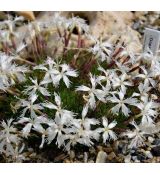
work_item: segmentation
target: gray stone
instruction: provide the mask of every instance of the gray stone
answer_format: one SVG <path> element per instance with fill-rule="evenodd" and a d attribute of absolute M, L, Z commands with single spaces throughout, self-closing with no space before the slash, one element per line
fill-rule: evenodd
<path fill-rule="evenodd" d="M 152 152 L 153 156 L 160 156 L 160 146 L 155 146 L 157 147 L 153 147 L 151 150 L 151 154 Z"/>
<path fill-rule="evenodd" d="M 103 151 L 99 151 L 96 159 L 96 163 L 105 163 L 107 158 L 107 154 Z"/>

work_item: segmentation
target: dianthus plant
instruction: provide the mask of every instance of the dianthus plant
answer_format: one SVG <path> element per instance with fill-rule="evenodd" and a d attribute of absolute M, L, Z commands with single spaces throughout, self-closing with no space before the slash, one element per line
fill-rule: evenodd
<path fill-rule="evenodd" d="M 148 58 L 148 64 L 143 59 L 144 54 L 133 53 L 126 51 L 125 45 L 118 40 L 112 42 L 99 40 L 89 34 L 89 29 L 85 21 L 77 17 L 74 17 L 70 19 L 60 18 L 59 14 L 56 14 L 56 20 L 50 24 L 57 28 L 59 35 L 59 40 L 63 42 L 62 53 L 52 56 L 45 55 L 44 61 L 42 59 L 34 65 L 29 62 L 30 66 L 20 65 L 13 53 L 0 52 L 0 88 L 1 92 L 6 93 L 6 98 L 9 102 L 8 107 L 12 106 L 13 113 L 12 116 L 4 116 L 10 119 L 1 121 L 0 138 L 0 153 L 17 161 L 21 162 L 25 160 L 23 153 L 27 140 L 35 137 L 40 139 L 39 148 L 45 148 L 46 144 L 55 145 L 59 148 L 64 148 L 64 151 L 69 151 L 75 147 L 81 145 L 92 147 L 95 143 L 104 144 L 112 143 L 118 139 L 128 139 L 128 149 L 131 149 L 144 146 L 148 136 L 159 132 L 160 93 L 158 88 L 160 87 L 160 68 L 156 65 L 160 65 L 158 58 L 150 54 Z M 68 48 L 69 40 L 75 27 L 77 28 L 79 37 L 78 42 L 78 48 Z M 92 47 L 86 47 L 79 44 L 83 42 L 83 37 L 94 40 Z M 80 35 L 84 32 L 84 37 Z M 54 51 L 59 48 L 53 48 Z M 7 114 L 7 109 L 4 114 Z"/>

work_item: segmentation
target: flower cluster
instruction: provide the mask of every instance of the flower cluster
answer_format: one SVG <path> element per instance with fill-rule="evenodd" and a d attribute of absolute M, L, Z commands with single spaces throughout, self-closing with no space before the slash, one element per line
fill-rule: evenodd
<path fill-rule="evenodd" d="M 0 90 L 3 90 L 4 91 L 16 83 L 16 79 L 17 80 L 20 82 L 24 81 L 25 79 L 24 72 L 25 74 L 28 70 L 26 66 L 19 66 L 14 62 L 16 61 L 15 57 L 6 55 L 5 53 L 1 52 L 0 53 Z"/>
<path fill-rule="evenodd" d="M 44 61 L 30 68 L 30 72 L 26 74 L 29 68 L 25 66 L 18 66 L 15 62 L 15 56 L 0 52 L 0 90 L 6 91 L 10 86 L 14 86 L 17 82 L 23 82 L 21 85 L 21 92 L 18 97 L 14 97 L 16 104 L 17 119 L 15 117 L 15 122 L 11 119 L 6 122 L 2 120 L 0 134 L 0 152 L 8 157 L 10 156 L 17 161 L 23 161 L 25 158 L 22 153 L 25 148 L 23 143 L 23 139 L 28 139 L 32 136 L 40 136 L 41 140 L 39 147 L 42 148 L 47 144 L 56 144 L 58 148 L 62 147 L 69 152 L 75 146 L 81 144 L 89 147 L 94 145 L 95 142 L 101 142 L 105 144 L 109 142 L 113 142 L 118 139 L 128 138 L 130 143 L 128 149 L 144 146 L 147 137 L 154 134 L 158 131 L 157 126 L 160 111 L 159 94 L 158 88 L 160 84 L 160 63 L 158 58 L 148 53 L 148 62 L 144 61 L 144 53 L 140 54 L 135 53 L 135 55 L 128 53 L 124 45 L 115 43 L 103 42 L 97 39 L 91 38 L 95 41 L 93 46 L 88 48 L 83 48 L 82 52 L 92 54 L 92 59 L 90 60 L 86 57 L 84 61 L 81 57 L 76 60 L 74 56 L 78 53 L 73 52 L 73 59 L 68 61 L 67 56 L 67 45 L 70 35 L 61 36 L 60 32 L 60 40 L 63 36 L 64 46 L 64 51 L 61 56 L 50 57 L 47 55 Z M 65 19 L 56 13 L 55 20 L 52 24 L 57 26 L 57 28 L 64 27 L 71 32 L 77 26 L 79 31 L 83 30 L 88 38 L 91 37 L 89 33 L 89 29 L 84 20 L 74 16 L 70 19 Z M 124 124 L 127 132 L 119 133 L 118 127 L 120 127 Z M 84 74 L 85 70 L 89 73 Z"/>

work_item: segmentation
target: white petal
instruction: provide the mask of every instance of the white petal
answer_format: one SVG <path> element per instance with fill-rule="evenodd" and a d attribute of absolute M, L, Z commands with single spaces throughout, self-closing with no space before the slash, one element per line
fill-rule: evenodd
<path fill-rule="evenodd" d="M 33 124 L 29 123 L 24 127 L 22 132 L 23 132 L 24 137 L 27 137 L 29 135 L 32 125 Z"/>
<path fill-rule="evenodd" d="M 86 114 L 87 116 L 88 110 L 88 105 L 86 105 L 83 107 L 82 114 L 82 118 L 85 118 Z"/>
<path fill-rule="evenodd" d="M 42 87 L 39 88 L 39 89 L 41 93 L 45 96 L 50 96 L 50 94 L 47 90 L 46 88 Z"/>
<path fill-rule="evenodd" d="M 57 137 L 57 142 L 55 143 L 59 143 L 58 144 L 59 149 L 64 143 L 64 137 L 60 132 Z"/>
<path fill-rule="evenodd" d="M 109 124 L 108 127 L 110 129 L 114 128 L 117 124 L 117 120 L 116 122 L 115 120 Z"/>
<path fill-rule="evenodd" d="M 24 117 L 20 119 L 17 123 L 24 124 L 22 123 L 28 122 L 31 120 L 28 118 Z"/>
<path fill-rule="evenodd" d="M 45 140 L 45 135 L 43 133 L 42 137 L 41 146 L 40 144 L 39 148 L 43 148 L 43 147 Z"/>
<path fill-rule="evenodd" d="M 92 87 L 94 88 L 96 85 L 96 80 L 94 75 L 93 77 L 91 73 L 88 75 L 90 75 L 90 79 Z"/>
<path fill-rule="evenodd" d="M 90 91 L 90 88 L 86 86 L 82 85 L 78 87 L 77 86 L 76 91 Z"/>
<path fill-rule="evenodd" d="M 30 97 L 31 103 L 34 103 L 38 97 L 35 93 L 34 95 L 33 95 Z"/>
<path fill-rule="evenodd" d="M 35 124 L 34 126 L 34 130 L 38 132 L 43 134 L 45 130 L 40 124 Z"/>
<path fill-rule="evenodd" d="M 78 76 L 78 73 L 74 70 L 70 70 L 65 73 L 65 74 L 69 76 L 76 77 Z"/>
<path fill-rule="evenodd" d="M 122 111 L 125 116 L 128 116 L 130 111 L 126 106 L 127 105 L 122 104 Z"/>
<path fill-rule="evenodd" d="M 67 87 L 68 89 L 70 85 L 70 81 L 67 76 L 63 75 L 63 80 L 64 82 Z"/>
<path fill-rule="evenodd" d="M 106 143 L 106 140 L 110 139 L 109 138 L 109 133 L 108 132 L 104 132 L 102 136 L 103 138 L 103 143 Z"/>
<path fill-rule="evenodd" d="M 96 107 L 96 103 L 94 94 L 92 93 L 90 93 L 90 97 L 88 102 L 90 105 L 91 109 L 94 109 Z"/>
<path fill-rule="evenodd" d="M 125 93 L 121 91 L 118 93 L 120 100 L 123 100 L 125 94 L 123 94 Z"/>
<path fill-rule="evenodd" d="M 122 107 L 118 104 L 112 108 L 111 109 L 112 113 L 116 114 L 119 113 L 120 107 Z"/>
<path fill-rule="evenodd" d="M 115 140 L 117 139 L 117 137 L 115 133 L 113 131 L 109 130 L 109 133 L 110 139 Z"/>
<path fill-rule="evenodd" d="M 56 131 L 52 128 L 50 126 L 47 130 L 48 136 L 47 140 L 48 138 L 48 143 L 50 144 L 55 138 L 57 134 L 57 132 L 54 132 Z"/>
<path fill-rule="evenodd" d="M 102 121 L 104 127 L 108 127 L 108 120 L 105 116 L 104 118 L 103 116 Z"/>
<path fill-rule="evenodd" d="M 62 77 L 62 75 L 55 75 L 57 76 L 52 76 L 52 80 L 54 85 L 57 86 L 58 86 L 60 81 Z"/>
<path fill-rule="evenodd" d="M 41 104 L 45 107 L 50 108 L 48 109 L 53 109 L 57 110 L 57 106 L 51 103 L 52 102 L 49 102 Z"/>
<path fill-rule="evenodd" d="M 55 101 L 58 106 L 62 105 L 61 104 L 61 100 L 60 96 L 56 93 L 54 91 Z"/>

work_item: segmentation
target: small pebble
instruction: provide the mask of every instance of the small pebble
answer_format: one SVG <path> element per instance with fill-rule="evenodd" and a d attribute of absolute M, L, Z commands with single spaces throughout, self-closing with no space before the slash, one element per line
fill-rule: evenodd
<path fill-rule="evenodd" d="M 151 151 L 154 157 L 155 156 L 160 156 L 160 146 L 156 146 L 155 148 L 154 146 L 151 150 Z"/>
<path fill-rule="evenodd" d="M 148 137 L 148 141 L 151 143 L 153 143 L 154 140 L 156 140 L 152 137 Z"/>
<path fill-rule="evenodd" d="M 112 160 L 116 157 L 116 154 L 113 152 L 111 152 L 107 157 L 107 159 L 111 161 Z"/>
<path fill-rule="evenodd" d="M 145 151 L 145 155 L 149 158 L 152 159 L 153 157 L 152 153 L 149 151 Z"/>
<path fill-rule="evenodd" d="M 86 163 L 88 162 L 88 156 L 87 152 L 84 152 L 84 159 L 83 157 L 84 163 Z"/>
<path fill-rule="evenodd" d="M 75 152 L 72 150 L 71 150 L 69 155 L 71 160 L 73 160 L 75 157 Z"/>
<path fill-rule="evenodd" d="M 160 139 L 155 139 L 153 143 L 154 145 L 159 146 L 160 144 Z"/>
<path fill-rule="evenodd" d="M 124 158 L 125 163 L 130 163 L 131 161 L 131 155 L 129 153 L 126 157 L 125 155 L 125 160 Z"/>
<path fill-rule="evenodd" d="M 105 163 L 107 158 L 107 156 L 106 152 L 102 151 L 99 151 L 96 159 L 96 163 Z"/>

